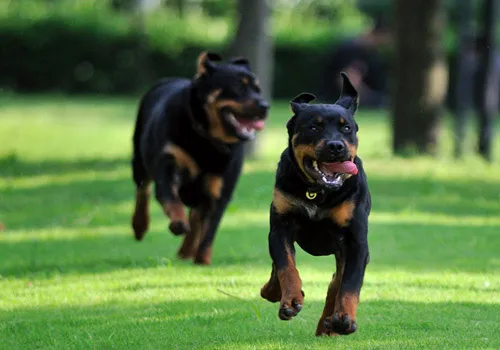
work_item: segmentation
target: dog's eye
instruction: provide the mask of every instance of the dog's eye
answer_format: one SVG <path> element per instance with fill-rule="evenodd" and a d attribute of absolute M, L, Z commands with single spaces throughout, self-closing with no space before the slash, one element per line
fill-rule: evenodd
<path fill-rule="evenodd" d="M 237 84 L 232 87 L 233 92 L 234 90 L 235 95 L 240 96 L 246 94 L 246 93 L 248 89 L 248 85 L 241 83 L 242 84 Z"/>
<path fill-rule="evenodd" d="M 351 127 L 348 125 L 344 125 L 343 127 L 342 125 L 341 131 L 347 133 L 351 131 Z"/>
<path fill-rule="evenodd" d="M 310 128 L 311 131 L 317 131 L 318 130 L 318 126 L 315 125 L 311 125 Z"/>

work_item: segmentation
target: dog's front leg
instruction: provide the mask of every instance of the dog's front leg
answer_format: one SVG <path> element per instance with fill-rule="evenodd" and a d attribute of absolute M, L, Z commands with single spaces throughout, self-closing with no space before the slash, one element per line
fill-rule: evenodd
<path fill-rule="evenodd" d="M 324 324 L 327 330 L 337 334 L 350 334 L 356 331 L 357 327 L 356 320 L 357 309 L 359 301 L 360 292 L 362 285 L 369 254 L 368 247 L 366 240 L 360 241 L 353 239 L 346 242 L 345 249 L 345 265 L 339 292 L 338 297 L 335 303 L 335 310 L 333 314 L 325 319 Z"/>
<path fill-rule="evenodd" d="M 330 283 L 328 289 L 327 295 L 323 312 L 317 326 L 316 333 L 317 336 L 324 335 L 337 335 L 333 330 L 327 327 L 331 323 L 325 323 L 325 319 L 330 316 L 334 314 L 335 308 L 337 304 L 338 300 L 344 272 L 345 264 L 345 253 L 341 250 L 335 254 L 336 266 L 336 270 Z"/>
<path fill-rule="evenodd" d="M 293 228 L 289 221 L 286 221 L 278 215 L 273 215 L 272 220 L 271 231 L 269 235 L 269 248 L 273 263 L 273 271 L 269 282 L 265 285 L 261 291 L 261 295 L 272 302 L 275 296 L 277 283 L 279 283 L 281 294 L 279 313 L 279 318 L 283 320 L 289 320 L 300 312 L 302 308 L 304 300 L 304 294 L 301 289 L 302 284 L 295 262 L 295 251 L 293 235 Z"/>
<path fill-rule="evenodd" d="M 169 154 L 162 154 L 156 165 L 154 177 L 156 198 L 162 207 L 165 214 L 169 217 L 170 221 L 169 230 L 176 235 L 181 235 L 190 231 L 186 215 L 184 206 L 179 197 L 178 191 L 180 186 L 180 175 L 181 169 L 178 168 L 175 158 Z"/>

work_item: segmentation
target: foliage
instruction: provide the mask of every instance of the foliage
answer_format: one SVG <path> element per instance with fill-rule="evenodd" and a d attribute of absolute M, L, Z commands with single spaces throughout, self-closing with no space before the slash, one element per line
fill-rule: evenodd
<path fill-rule="evenodd" d="M 311 257 L 298 249 L 298 266 L 304 285 L 306 303 L 300 315 L 289 323 L 278 320 L 277 306 L 259 298 L 259 289 L 269 276 L 270 266 L 267 243 L 268 211 L 276 163 L 286 141 L 285 123 L 290 114 L 286 103 L 274 103 L 268 127 L 263 136 L 262 159 L 248 162 L 215 244 L 213 267 L 198 267 L 174 258 L 179 239 L 167 232 L 167 222 L 157 204 L 152 205 L 152 228 L 144 242 L 134 243 L 129 225 L 134 193 L 129 166 L 130 138 L 137 101 L 123 98 L 110 100 L 94 98 L 34 97 L 0 95 L 0 220 L 7 228 L 0 236 L 0 347 L 7 349 L 56 348 L 156 349 L 161 348 L 196 349 L 329 349 L 333 347 L 362 349 L 499 348 L 500 278 L 498 253 L 500 221 L 498 217 L 500 185 L 499 164 L 488 166 L 471 156 L 456 164 L 451 159 L 451 135 L 446 132 L 440 160 L 423 158 L 410 160 L 390 157 L 388 120 L 383 115 L 362 111 L 357 118 L 360 128 L 360 154 L 367 170 L 373 201 L 369 238 L 371 255 L 358 313 L 359 331 L 349 337 L 315 338 L 313 332 L 321 311 L 334 263 L 332 257 Z"/>
<path fill-rule="evenodd" d="M 226 17 L 215 16 L 213 12 L 187 11 L 181 19 L 172 8 L 152 12 L 142 16 L 136 13 L 115 12 L 107 1 L 50 2 L 29 0 L 0 4 L 0 43 L 3 49 L 0 54 L 0 63 L 3 73 L 0 79 L 0 87 L 22 91 L 38 91 L 51 90 L 68 92 L 127 93 L 140 91 L 158 77 L 175 75 L 192 76 L 196 56 L 200 51 L 208 49 L 223 51 L 230 40 L 235 24 L 234 8 Z M 320 2 L 320 9 L 306 1 L 300 1 L 293 7 L 278 3 L 273 16 L 272 25 L 275 38 L 276 62 L 275 96 L 287 97 L 296 94 L 296 85 L 311 90 L 316 88 L 324 65 L 323 60 L 332 44 L 347 35 L 359 32 L 368 22 L 353 6 L 353 2 L 337 2 L 329 9 L 326 2 Z M 280 68 L 287 67 L 287 72 Z"/>

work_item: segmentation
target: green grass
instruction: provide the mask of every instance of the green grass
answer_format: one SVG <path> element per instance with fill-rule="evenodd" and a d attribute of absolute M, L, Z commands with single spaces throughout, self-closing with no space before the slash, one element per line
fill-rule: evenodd
<path fill-rule="evenodd" d="M 243 349 L 392 348 L 434 349 L 500 348 L 500 164 L 487 165 L 469 153 L 464 161 L 454 162 L 450 156 L 452 135 L 446 132 L 440 158 L 401 159 L 390 156 L 388 122 L 385 115 L 362 111 L 358 118 L 360 126 L 360 154 L 365 163 L 373 199 L 373 211 L 370 222 L 371 262 L 368 267 L 358 315 L 359 332 L 347 337 L 317 338 L 313 336 L 334 267 L 333 257 L 314 258 L 299 251 L 297 259 L 307 300 L 301 314 L 291 322 L 279 321 L 277 306 L 259 298 L 259 291 L 271 271 L 267 248 L 268 210 L 277 158 L 286 143 L 284 124 L 290 113 L 284 103 L 275 103 L 268 128 L 262 138 L 262 154 L 258 160 L 249 161 L 216 240 L 212 267 L 201 267 L 174 259 L 180 240 L 166 231 L 167 223 L 157 204 L 153 205 L 152 227 L 144 242 L 135 243 L 129 227 L 134 192 L 129 169 L 130 140 L 136 103 L 133 99 L 112 99 L 51 97 L 26 97 L 5 95 L 0 97 L 0 221 L 7 227 L 0 235 L 0 349 L 58 348 L 63 349 L 164 349 L 233 348 Z"/>

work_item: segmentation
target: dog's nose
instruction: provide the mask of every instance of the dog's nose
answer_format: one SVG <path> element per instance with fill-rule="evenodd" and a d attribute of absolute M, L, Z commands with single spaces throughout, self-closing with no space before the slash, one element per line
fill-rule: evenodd
<path fill-rule="evenodd" d="M 330 152 L 331 152 L 334 154 L 339 154 L 345 151 L 345 146 L 343 142 L 341 141 L 328 141 L 327 144 L 327 146 Z"/>
<path fill-rule="evenodd" d="M 269 108 L 270 107 L 268 102 L 264 100 L 259 100 L 256 102 L 257 108 L 258 108 L 262 110 L 268 110 Z"/>

